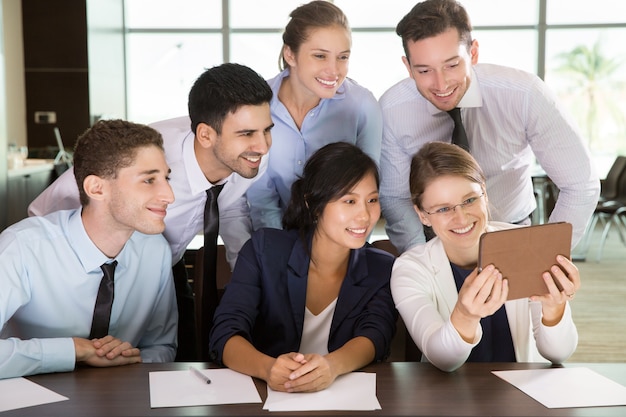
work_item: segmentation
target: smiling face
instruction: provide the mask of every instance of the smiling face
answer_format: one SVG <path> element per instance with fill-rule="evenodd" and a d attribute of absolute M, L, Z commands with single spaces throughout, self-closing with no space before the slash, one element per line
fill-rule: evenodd
<path fill-rule="evenodd" d="M 317 243 L 328 246 L 333 245 L 342 249 L 356 249 L 362 247 L 380 217 L 381 208 L 378 198 L 378 189 L 374 175 L 369 173 L 358 182 L 350 191 L 336 200 L 328 202 L 318 220 L 314 238 Z"/>
<path fill-rule="evenodd" d="M 471 80 L 471 66 L 477 63 L 478 55 L 478 43 L 474 40 L 468 53 L 466 44 L 460 41 L 457 29 L 451 28 L 438 35 L 416 41 L 407 42 L 408 57 L 403 57 L 403 61 L 410 75 L 414 80 L 417 88 L 421 95 L 439 109 L 447 112 L 457 106 L 469 87 Z"/>
<path fill-rule="evenodd" d="M 427 226 L 431 226 L 436 235 L 440 238 L 450 260 L 458 265 L 466 265 L 475 263 L 478 255 L 479 238 L 485 232 L 488 220 L 488 207 L 486 194 L 483 186 L 461 176 L 453 175 L 446 175 L 434 179 L 424 190 L 421 200 L 423 210 L 416 209 L 422 223 Z M 444 208 L 453 208 L 448 211 Z M 471 202 L 465 206 L 460 205 Z"/>
<path fill-rule="evenodd" d="M 262 158 L 268 151 L 271 145 L 271 130 L 274 125 L 271 118 L 269 103 L 258 105 L 245 105 L 240 107 L 233 113 L 227 114 L 223 122 L 220 135 L 212 127 L 204 123 L 199 124 L 196 131 L 196 157 L 202 170 L 209 181 L 214 183 L 228 176 L 234 172 L 245 178 L 254 178 L 258 173 Z"/>
<path fill-rule="evenodd" d="M 347 76 L 351 45 L 351 36 L 348 30 L 340 26 L 331 26 L 311 30 L 306 41 L 301 44 L 297 52 L 291 50 L 288 46 L 284 47 L 284 58 L 290 68 L 290 81 L 295 89 L 320 98 L 332 98 Z"/>
<path fill-rule="evenodd" d="M 163 233 L 165 226 L 164 219 L 166 215 L 167 206 L 174 201 L 174 195 L 169 183 L 169 169 L 162 150 L 154 146 L 137 148 L 134 164 L 119 170 L 115 178 L 104 180 L 104 187 L 108 188 L 106 195 L 106 204 L 109 220 L 108 226 L 112 234 L 116 230 L 138 231 L 145 234 L 154 234 Z"/>

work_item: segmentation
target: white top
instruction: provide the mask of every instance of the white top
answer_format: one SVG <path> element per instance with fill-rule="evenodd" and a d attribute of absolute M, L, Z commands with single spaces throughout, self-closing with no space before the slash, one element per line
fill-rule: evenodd
<path fill-rule="evenodd" d="M 203 230 L 204 207 L 206 200 L 206 190 L 213 186 L 205 177 L 195 157 L 194 148 L 195 136 L 191 130 L 191 120 L 186 116 L 154 123 L 150 125 L 163 135 L 166 160 L 171 170 L 170 181 L 176 200 L 168 206 L 165 222 L 166 226 L 163 234 L 170 244 L 173 265 L 181 259 L 187 247 L 194 237 Z M 220 224 L 219 233 L 225 243 L 229 264 L 233 267 L 239 250 L 249 238 L 252 228 L 245 194 L 249 186 L 260 177 L 267 168 L 267 158 L 263 157 L 257 176 L 247 180 L 234 172 L 222 182 L 227 182 L 218 198 L 220 214 Z M 30 215 L 43 215 L 57 210 L 75 208 L 80 206 L 78 190 L 72 168 L 61 176 L 31 203 L 28 210 Z"/>
<path fill-rule="evenodd" d="M 492 220 L 515 223 L 525 219 L 536 207 L 532 179 L 532 170 L 536 159 L 560 191 L 556 205 L 549 218 L 550 222 L 564 221 L 573 224 L 572 248 L 579 241 L 596 206 L 600 190 L 599 178 L 576 126 L 541 79 L 532 74 L 511 68 L 488 64 L 473 65 L 472 83 L 459 105 L 471 152 L 485 173 Z M 413 79 L 408 78 L 391 87 L 380 99 L 383 115 L 383 136 L 380 165 L 381 169 L 380 200 L 390 239 L 400 252 L 425 241 L 421 224 L 410 199 L 409 176 L 412 156 L 426 143 L 433 141 L 450 142 L 454 124 L 449 115 L 436 108 L 418 92 Z"/>
<path fill-rule="evenodd" d="M 336 297 L 324 310 L 317 315 L 312 314 L 309 309 L 305 307 L 305 312 L 302 337 L 299 352 L 302 353 L 316 353 L 323 356 L 328 354 L 328 343 L 331 325 L 335 310 L 337 299 Z"/>
<path fill-rule="evenodd" d="M 463 340 L 450 321 L 450 316 L 459 297 L 449 260 L 440 239 L 436 237 L 423 245 L 417 245 L 404 253 L 394 262 L 390 286 L 395 304 L 412 338 L 423 354 L 422 361 L 429 361 L 444 371 L 453 371 L 465 363 L 473 348 L 480 342 L 482 335 L 482 327 L 478 326 L 473 343 L 468 343 Z M 540 302 L 532 302 L 527 298 L 504 302 L 514 347 L 517 362 L 542 362 L 547 360 L 554 363 L 560 363 L 567 359 L 575 350 L 578 342 L 578 334 L 572 318 L 568 302 L 562 319 L 557 325 L 549 327 L 542 325 L 542 307 Z M 502 230 L 514 226 L 497 222 L 490 222 L 486 231 Z"/>

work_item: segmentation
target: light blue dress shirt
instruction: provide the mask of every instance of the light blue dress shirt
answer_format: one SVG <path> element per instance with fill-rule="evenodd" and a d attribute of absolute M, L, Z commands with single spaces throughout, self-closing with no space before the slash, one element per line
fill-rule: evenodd
<path fill-rule="evenodd" d="M 87 235 L 78 210 L 58 211 L 44 217 L 33 217 L 20 221 L 0 234 L 0 365 L 0 379 L 42 373 L 70 371 L 75 368 L 75 352 L 72 337 L 89 337 L 95 302 L 102 275 L 100 264 L 112 261 L 97 248 Z M 115 272 L 115 296 L 111 314 L 109 333 L 141 350 L 143 362 L 166 362 L 174 360 L 177 342 L 177 309 L 171 269 L 171 251 L 162 235 L 147 235 L 135 232 L 115 259 L 118 263 Z"/>
<path fill-rule="evenodd" d="M 472 154 L 485 173 L 492 220 L 514 223 L 527 218 L 536 207 L 532 178 L 532 170 L 536 159 L 560 191 L 555 207 L 549 218 L 550 222 L 563 221 L 573 223 L 573 246 L 578 242 L 596 205 L 600 189 L 599 178 L 576 126 L 541 79 L 532 74 L 515 69 L 491 64 L 473 65 L 471 85 L 459 105 Z M 409 179 L 412 156 L 426 143 L 433 141 L 450 142 L 454 124 L 449 115 L 437 109 L 418 92 L 413 79 L 408 78 L 391 87 L 380 99 L 384 122 L 384 126 L 380 166 L 381 170 L 380 200 L 387 232 L 393 244 L 402 252 L 415 245 L 425 241 L 422 226 L 412 204 L 409 188 Z"/>
<path fill-rule="evenodd" d="M 379 160 L 382 135 L 382 116 L 379 104 L 371 92 L 347 77 L 331 99 L 322 99 L 319 104 L 308 112 L 299 130 L 285 106 L 278 98 L 278 92 L 284 78 L 290 74 L 288 68 L 268 82 L 274 94 L 271 103 L 271 115 L 275 125 L 272 131 L 272 144 L 269 154 L 269 165 L 266 173 L 248 189 L 247 194 L 254 231 L 262 227 L 282 228 L 282 216 L 291 197 L 291 186 L 302 173 L 304 165 L 310 156 L 323 146 L 335 142 L 346 142 L 358 146 L 378 164 Z"/>

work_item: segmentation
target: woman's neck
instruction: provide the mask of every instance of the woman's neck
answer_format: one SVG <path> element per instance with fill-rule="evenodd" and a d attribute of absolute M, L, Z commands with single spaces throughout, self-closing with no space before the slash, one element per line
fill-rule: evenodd
<path fill-rule="evenodd" d="M 279 89 L 278 98 L 288 111 L 298 128 L 301 129 L 304 119 L 310 110 L 317 106 L 320 102 L 320 98 L 301 88 L 296 85 L 292 77 L 286 77 L 283 80 Z"/>

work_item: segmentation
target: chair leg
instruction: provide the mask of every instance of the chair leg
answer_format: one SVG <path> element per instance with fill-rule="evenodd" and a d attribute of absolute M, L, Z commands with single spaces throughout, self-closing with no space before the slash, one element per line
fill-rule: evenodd
<path fill-rule="evenodd" d="M 621 221 L 618 220 L 619 214 L 616 212 L 606 221 L 601 238 L 598 250 L 596 261 L 600 262 L 602 255 L 604 245 L 608 236 L 608 234 L 612 224 L 615 223 L 621 238 L 623 242 L 624 240 L 620 225 Z"/>
<path fill-rule="evenodd" d="M 584 232 L 583 237 L 581 241 L 582 246 L 579 255 L 583 261 L 586 257 L 590 247 L 591 243 L 592 236 L 598 221 L 599 214 L 594 213 Z"/>
<path fill-rule="evenodd" d="M 622 244 L 626 246 L 626 238 L 624 234 L 624 228 L 626 228 L 626 223 L 625 225 L 624 219 L 621 213 L 616 212 L 615 215 L 615 220 L 618 231 Z"/>

